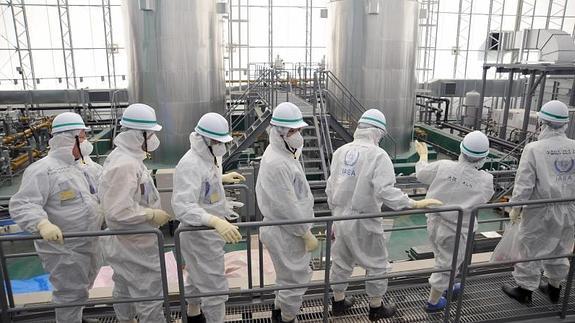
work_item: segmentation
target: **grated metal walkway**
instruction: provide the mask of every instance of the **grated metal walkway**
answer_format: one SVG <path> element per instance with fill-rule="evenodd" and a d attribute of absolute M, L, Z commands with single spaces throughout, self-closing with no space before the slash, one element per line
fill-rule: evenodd
<path fill-rule="evenodd" d="M 510 273 L 506 272 L 472 277 L 468 280 L 463 301 L 461 322 L 506 322 L 548 317 L 558 317 L 561 308 L 561 304 L 555 305 L 551 304 L 544 294 L 537 291 L 533 293 L 533 302 L 531 306 L 522 305 L 503 294 L 500 287 L 506 283 L 514 283 Z M 391 286 L 386 296 L 386 301 L 396 303 L 399 313 L 393 318 L 380 321 L 392 323 L 407 322 L 442 322 L 444 313 L 434 314 L 429 314 L 424 311 L 424 305 L 427 300 L 429 289 L 427 283 L 408 286 Z M 271 305 L 262 304 L 240 306 L 228 305 L 226 318 L 226 322 L 245 322 L 258 323 L 271 322 L 270 315 Z M 368 309 L 368 300 L 365 294 L 356 294 L 356 304 L 348 315 L 335 318 L 330 318 L 330 322 L 344 323 L 369 322 L 367 317 Z M 299 322 L 322 322 L 323 303 L 321 299 L 309 299 L 304 302 L 301 313 L 298 317 Z M 110 312 L 99 317 L 101 323 L 116 323 L 114 315 Z M 571 293 L 568 310 L 568 314 L 575 314 L 575 295 Z M 172 316 L 175 320 L 180 318 L 179 312 L 172 312 Z M 41 322 L 52 323 L 54 320 L 35 320 L 30 322 Z M 455 308 L 452 306 L 452 319 L 455 314 Z"/>

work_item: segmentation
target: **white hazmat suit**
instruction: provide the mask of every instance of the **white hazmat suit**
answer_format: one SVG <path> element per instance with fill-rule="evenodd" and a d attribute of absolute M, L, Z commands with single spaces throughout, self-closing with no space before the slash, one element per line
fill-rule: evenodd
<path fill-rule="evenodd" d="M 330 177 L 327 182 L 326 191 L 329 205 L 334 216 L 351 216 L 360 214 L 379 213 L 383 204 L 395 210 L 413 207 L 415 202 L 395 186 L 395 175 L 392 162 L 387 153 L 375 143 L 381 138 L 382 130 L 377 128 L 358 128 L 354 134 L 354 141 L 341 147 L 335 152 L 332 160 Z M 330 274 L 331 281 L 341 281 L 349 279 L 355 265 L 363 267 L 366 271 L 368 276 L 377 276 L 385 274 L 390 268 L 382 219 L 378 218 L 340 221 L 334 223 L 335 242 L 332 247 L 332 266 Z M 369 297 L 382 297 L 387 291 L 387 279 L 366 282 L 366 292 Z M 332 290 L 336 293 L 342 293 L 347 289 L 348 283 L 332 285 Z"/>
<path fill-rule="evenodd" d="M 146 209 L 158 209 L 161 205 L 159 195 L 149 171 L 143 162 L 147 154 L 141 149 L 144 139 L 141 130 L 128 130 L 119 134 L 114 140 L 116 147 L 106 159 L 98 192 L 108 228 L 112 230 L 149 230 L 155 228 L 146 218 Z M 136 234 L 134 235 L 108 236 L 104 245 L 104 254 L 107 261 L 112 267 L 114 271 L 113 278 L 114 283 L 113 298 L 157 297 L 163 294 L 161 279 L 161 274 L 156 236 L 152 234 Z M 147 302 L 114 304 L 114 308 L 119 321 L 130 321 L 138 315 L 140 323 L 149 322 L 165 322 L 161 301 Z"/>
<path fill-rule="evenodd" d="M 464 210 L 468 210 L 477 205 L 487 203 L 494 194 L 493 181 L 493 176 L 485 171 L 477 170 L 481 165 L 470 162 L 461 154 L 458 161 L 444 160 L 431 163 L 420 160 L 416 165 L 416 176 L 419 181 L 429 186 L 426 197 L 440 200 L 447 206 L 459 206 Z M 427 214 L 427 225 L 428 235 L 435 258 L 435 269 L 451 269 L 453 251 L 456 242 L 455 238 L 458 216 L 458 212 L 444 212 Z M 457 263 L 458 268 L 463 262 L 470 218 L 470 212 L 465 212 L 463 216 L 461 236 L 460 235 Z M 432 273 L 428 281 L 432 287 L 440 292 L 448 289 L 450 272 Z M 475 219 L 475 228 L 477 228 L 477 219 Z"/>
<path fill-rule="evenodd" d="M 228 211 L 224 188 L 222 182 L 221 168 L 216 165 L 203 137 L 194 132 L 190 134 L 191 147 L 178 163 L 174 176 L 174 189 L 172 199 L 172 205 L 176 218 L 181 222 L 180 226 L 209 226 L 210 216 L 215 216 L 225 220 Z M 228 283 L 225 275 L 224 258 L 224 248 L 225 242 L 215 230 L 204 231 L 186 232 L 181 235 L 182 254 L 185 261 L 188 274 L 185 287 L 186 294 L 194 294 L 210 292 L 228 292 Z M 224 321 L 225 311 L 225 303 L 229 297 L 223 296 L 187 299 L 190 304 L 200 304 L 207 322 L 219 323 Z"/>
<path fill-rule="evenodd" d="M 97 196 L 90 192 L 90 187 L 95 187 L 96 183 L 92 182 L 77 166 L 72 151 L 75 144 L 75 132 L 68 131 L 55 135 L 49 142 L 50 150 L 47 156 L 29 166 L 25 171 L 20 188 L 10 201 L 9 208 L 11 216 L 17 224 L 25 230 L 34 233 L 38 233 L 37 224 L 45 218 L 60 228 L 63 233 L 72 232 L 100 231 L 102 220 L 99 216 Z M 62 244 L 37 239 L 34 243 L 45 270 L 50 273 L 50 281 L 53 286 L 52 301 L 56 304 L 64 304 L 76 302 L 86 302 L 89 296 L 88 291 L 91 287 L 101 265 L 101 252 L 97 237 L 90 238 L 66 238 Z M 82 319 L 82 307 L 56 308 L 56 322 L 61 323 L 80 323 Z"/>
<path fill-rule="evenodd" d="M 570 198 L 575 197 L 575 141 L 567 138 L 565 133 L 567 125 L 556 129 L 544 124 L 537 141 L 530 143 L 524 147 L 517 173 L 511 202 L 545 199 Z M 567 254 L 573 252 L 575 216 L 575 203 L 524 206 L 518 234 L 521 258 L 526 258 Z M 537 262 L 517 263 L 513 275 L 518 285 L 523 288 L 532 291 L 538 288 L 540 280 L 540 270 L 542 265 L 545 272 L 545 276 L 552 280 L 560 282 L 566 278 L 569 268 L 569 261 L 565 258 Z"/>
<path fill-rule="evenodd" d="M 272 126 L 269 136 L 270 143 L 263 154 L 256 185 L 257 202 L 265 221 L 296 220 L 311 219 L 315 216 L 313 210 L 314 199 L 301 164 L 294 154 L 288 150 L 278 128 Z M 312 271 L 310 266 L 311 254 L 307 252 L 303 238 L 311 229 L 312 224 L 298 224 L 269 227 L 261 227 L 260 232 L 260 238 L 262 242 L 269 251 L 276 273 L 276 284 L 278 287 L 307 283 L 311 280 Z M 279 290 L 276 294 L 276 305 L 280 305 L 282 317 L 296 317 L 299 312 L 306 289 Z"/>

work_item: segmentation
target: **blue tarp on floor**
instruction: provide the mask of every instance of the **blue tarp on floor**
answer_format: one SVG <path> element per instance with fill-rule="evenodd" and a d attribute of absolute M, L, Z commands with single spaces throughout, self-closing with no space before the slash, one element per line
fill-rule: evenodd
<path fill-rule="evenodd" d="M 33 292 L 50 291 L 52 290 L 52 286 L 49 280 L 49 274 L 37 276 L 30 279 L 24 280 L 11 280 L 12 288 L 14 294 L 31 293 Z"/>

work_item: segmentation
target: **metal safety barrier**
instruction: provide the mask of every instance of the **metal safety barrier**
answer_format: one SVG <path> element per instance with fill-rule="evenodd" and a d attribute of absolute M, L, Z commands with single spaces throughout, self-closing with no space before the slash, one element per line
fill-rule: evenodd
<path fill-rule="evenodd" d="M 564 258 L 570 258 L 570 266 L 567 279 L 564 297 L 560 314 L 561 319 L 566 318 L 569 296 L 571 291 L 575 260 L 574 253 L 556 256 L 548 256 L 525 258 L 516 261 L 490 262 L 471 265 L 471 260 L 474 240 L 474 236 L 471 234 L 467 241 L 465 250 L 465 260 L 463 263 L 461 273 L 461 283 L 460 296 L 457 301 L 455 322 L 459 322 L 462 314 L 462 304 L 466 280 L 470 270 L 480 268 L 493 267 L 518 263 L 553 259 Z M 562 199 L 551 199 L 535 200 L 519 202 L 496 203 L 486 204 L 476 206 L 471 209 L 471 218 L 469 224 L 468 232 L 474 232 L 474 219 L 477 218 L 480 210 L 519 206 L 534 205 L 565 204 L 575 202 L 575 198 L 566 198 Z M 498 221 L 508 221 L 508 218 L 503 218 Z M 488 222 L 495 222 L 494 219 Z"/>
<path fill-rule="evenodd" d="M 464 216 L 471 216 L 467 232 L 473 233 L 475 224 L 474 219 L 478 216 L 479 210 L 540 204 L 574 203 L 574 199 L 556 199 L 508 203 L 485 204 L 465 211 L 456 207 L 421 210 L 409 210 L 347 216 L 327 216 L 304 220 L 250 222 L 253 213 L 249 211 L 248 222 L 236 224 L 239 228 L 246 228 L 248 261 L 248 289 L 187 295 L 185 291 L 183 276 L 183 263 L 181 245 L 181 233 L 188 232 L 211 230 L 211 228 L 182 226 L 175 231 L 175 246 L 180 304 L 183 322 L 187 322 L 186 311 L 186 299 L 225 295 L 231 296 L 261 294 L 281 290 L 304 288 L 323 288 L 323 322 L 329 322 L 329 298 L 331 285 L 346 283 L 360 283 L 369 281 L 409 276 L 418 276 L 441 272 L 449 272 L 450 276 L 447 297 L 448 301 L 443 317 L 443 322 L 449 322 L 452 317 L 455 322 L 460 322 L 463 306 L 462 301 L 465 289 L 466 279 L 471 269 L 499 266 L 522 262 L 561 258 L 570 258 L 570 265 L 560 317 L 565 317 L 567 313 L 567 303 L 571 292 L 575 254 L 532 258 L 509 262 L 486 263 L 470 265 L 474 239 L 474 234 L 469 234 L 465 247 L 465 257 L 460 274 L 461 282 L 460 298 L 454 303 L 452 292 L 457 272 L 457 260 L 461 234 L 464 229 L 462 225 Z M 458 217 L 455 236 L 456 240 L 450 268 L 412 270 L 375 276 L 351 278 L 344 281 L 330 281 L 330 275 L 332 226 L 334 222 L 341 221 L 380 218 L 385 218 L 424 213 L 457 212 Z M 260 227 L 300 224 L 326 224 L 326 257 L 323 282 L 310 282 L 306 284 L 283 286 L 264 287 L 262 242 L 259 243 L 260 271 L 259 287 L 253 288 L 253 282 L 251 260 L 251 230 L 256 229 L 258 232 Z M 8 241 L 41 239 L 41 236 L 14 236 L 0 237 L 1 281 L 2 287 L 0 292 L 2 313 L 0 318 L 7 322 L 12 314 L 25 310 L 51 310 L 56 308 L 150 301 L 163 301 L 165 315 L 169 323 L 170 317 L 166 268 L 163 252 L 166 246 L 161 231 L 154 229 L 152 230 L 82 232 L 65 234 L 64 238 L 105 236 L 116 235 L 155 234 L 157 238 L 163 293 L 163 297 L 151 297 L 113 300 L 91 301 L 80 303 L 60 305 L 55 304 L 36 306 L 16 307 L 7 295 L 12 292 L 7 274 L 6 257 L 18 257 L 22 255 L 4 255 L 3 243 Z M 419 225 L 389 229 L 385 232 L 425 229 L 426 225 Z M 507 221 L 507 218 L 494 220 L 480 221 L 480 223 L 499 222 Z M 248 189 L 238 184 L 228 188 Z M 455 315 L 451 312 L 455 306 Z M 26 256 L 33 255 L 27 252 Z M 329 211 L 316 212 L 324 213 Z"/>
<path fill-rule="evenodd" d="M 450 272 L 449 286 L 447 296 L 448 301 L 445 309 L 444 322 L 448 322 L 452 305 L 452 291 L 457 270 L 457 258 L 459 247 L 459 242 L 455 245 L 451 268 L 407 271 L 396 274 L 387 273 L 382 275 L 358 278 L 351 278 L 347 280 L 334 282 L 330 281 L 331 245 L 332 223 L 339 221 L 380 218 L 390 218 L 407 215 L 426 213 L 457 212 L 458 218 L 455 238 L 459 241 L 461 234 L 464 211 L 458 207 L 444 207 L 435 209 L 394 211 L 369 214 L 362 214 L 351 216 L 329 216 L 303 220 L 272 221 L 240 223 L 236 225 L 241 228 L 256 228 L 259 232 L 259 227 L 288 225 L 326 223 L 326 258 L 324 272 L 324 282 L 300 284 L 286 286 L 264 287 L 261 257 L 259 262 L 260 268 L 260 287 L 236 291 L 202 293 L 190 295 L 185 294 L 183 274 L 183 263 L 180 237 L 182 233 L 206 230 L 211 228 L 186 226 L 177 229 L 174 237 L 176 256 L 176 261 L 178 265 L 178 277 L 180 304 L 183 322 L 187 323 L 186 306 L 186 299 L 228 295 L 227 296 L 237 295 L 267 293 L 282 290 L 316 287 L 323 287 L 323 322 L 328 322 L 329 314 L 329 297 L 331 285 L 354 282 L 362 282 L 385 279 L 408 275 L 421 275 L 442 272 Z M 425 228 L 420 226 L 387 229 L 386 232 Z M 248 268 L 248 287 L 253 286 L 251 279 L 251 268 Z M 251 262 L 251 256 L 248 256 L 248 263 Z M 260 241 L 260 251 L 262 246 Z"/>
<path fill-rule="evenodd" d="M 170 319 L 167 276 L 165 262 L 163 253 L 164 249 L 164 237 L 161 231 L 157 229 L 151 229 L 149 230 L 112 230 L 89 232 L 72 232 L 63 234 L 63 239 L 74 238 L 81 238 L 107 236 L 120 236 L 150 234 L 154 234 L 157 238 L 163 296 L 159 297 L 149 297 L 95 301 L 82 302 L 65 304 L 56 304 L 20 307 L 15 305 L 13 298 L 8 299 L 8 294 L 12 293 L 10 281 L 8 275 L 8 269 L 5 262 L 4 250 L 3 243 L 9 241 L 41 240 L 43 238 L 38 235 L 0 237 L 0 257 L 2 261 L 0 273 L 1 278 L 0 287 L 0 303 L 2 311 L 1 316 L 2 322 L 10 322 L 11 313 L 19 312 L 24 310 L 28 311 L 33 310 L 52 310 L 58 308 L 101 305 L 150 301 L 162 301 L 164 305 L 164 313 L 169 323 Z"/>

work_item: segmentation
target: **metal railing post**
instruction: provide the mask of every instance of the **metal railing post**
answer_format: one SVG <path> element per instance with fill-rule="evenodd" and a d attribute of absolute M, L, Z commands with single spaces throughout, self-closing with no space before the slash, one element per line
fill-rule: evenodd
<path fill-rule="evenodd" d="M 164 299 L 163 304 L 164 302 L 164 309 L 165 313 L 164 314 L 168 323 L 171 322 L 171 316 L 169 302 L 169 293 L 167 276 L 165 260 L 164 255 L 164 238 L 162 232 L 156 232 L 158 247 L 160 266 L 162 285 L 162 290 Z"/>
<path fill-rule="evenodd" d="M 450 315 L 453 295 L 453 289 L 455 278 L 457 274 L 458 264 L 458 256 L 461 239 L 463 235 L 462 231 L 463 217 L 464 215 L 463 210 L 458 210 L 458 217 L 455 237 L 454 246 L 454 252 L 453 252 L 451 268 L 448 287 L 447 294 L 447 304 L 445 309 L 444 318 L 445 323 L 449 322 Z"/>
<path fill-rule="evenodd" d="M 561 319 L 565 319 L 568 307 L 570 295 L 572 287 L 572 282 L 575 269 L 574 267 L 575 265 L 575 257 L 571 257 L 569 262 L 570 266 L 567 278 L 564 294 L 564 298 L 562 304 L 562 309 L 560 315 Z M 573 251 L 575 254 L 575 249 Z"/>
<path fill-rule="evenodd" d="M 325 284 L 323 294 L 323 322 L 326 323 L 328 322 L 329 310 L 329 301 L 330 279 L 331 252 L 331 243 L 332 229 L 333 221 L 327 221 L 326 224 L 326 258 L 324 272 L 324 282 Z"/>
<path fill-rule="evenodd" d="M 183 263 L 181 249 L 181 239 L 180 241 L 181 229 L 177 228 L 174 234 L 175 252 L 176 263 L 177 265 L 177 270 L 179 293 L 180 307 L 181 313 L 182 323 L 187 323 L 187 308 L 185 296 L 185 287 L 183 273 L 184 268 Z"/>
<path fill-rule="evenodd" d="M 9 271 L 5 265 L 5 261 L 3 249 L 3 242 L 0 241 L 0 254 L 2 261 L 0 271 L 1 280 L 0 281 L 0 304 L 2 312 L 0 317 L 3 322 L 10 322 L 10 315 L 8 311 L 7 291 L 9 286 L 10 286 L 10 282 L 6 283 L 6 273 Z"/>
<path fill-rule="evenodd" d="M 478 213 L 478 209 L 474 207 L 471 211 L 471 215 L 469 221 L 468 234 L 468 238 L 466 242 L 466 246 L 464 260 L 462 266 L 461 275 L 460 292 L 457 303 L 456 313 L 454 321 L 459 322 L 461 315 L 462 307 L 462 303 L 465 285 L 468 268 L 471 261 L 472 253 L 473 238 L 474 226 L 475 219 Z"/>
<path fill-rule="evenodd" d="M 0 262 L 1 260 L 0 267 L 1 265 L 0 271 L 2 271 L 2 279 L 6 290 L 5 290 L 7 298 L 7 303 L 11 309 L 12 308 L 15 307 L 14 297 L 13 296 L 13 292 L 9 276 L 8 268 L 5 256 L 4 250 L 4 246 L 3 242 L 0 241 Z"/>

